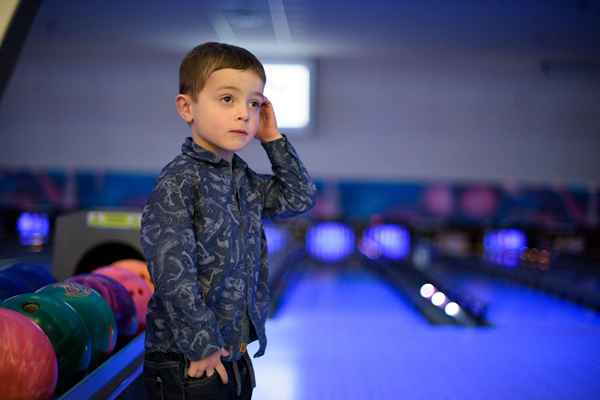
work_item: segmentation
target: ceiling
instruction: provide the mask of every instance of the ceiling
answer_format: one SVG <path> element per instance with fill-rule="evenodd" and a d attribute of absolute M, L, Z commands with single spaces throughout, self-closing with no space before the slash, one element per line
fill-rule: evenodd
<path fill-rule="evenodd" d="M 404 1 L 366 0 L 233 0 L 211 1 L 174 0 L 120 1 L 92 0 L 82 1 L 44 0 L 38 16 L 41 32 L 47 40 L 57 40 L 65 43 L 86 41 L 98 46 L 111 46 L 126 42 L 152 48 L 182 52 L 203 41 L 216 40 L 246 46 L 261 55 L 329 57 L 397 53 L 409 51 L 442 51 L 446 50 L 540 52 L 547 54 L 568 54 L 595 59 L 600 57 L 600 0 L 523 0 L 519 1 L 503 0 L 408 0 Z"/>

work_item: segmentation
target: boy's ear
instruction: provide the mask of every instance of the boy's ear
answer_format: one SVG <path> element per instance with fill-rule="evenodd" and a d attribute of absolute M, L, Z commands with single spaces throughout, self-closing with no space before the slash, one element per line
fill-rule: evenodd
<path fill-rule="evenodd" d="M 193 116 L 191 108 L 192 99 L 189 96 L 181 94 L 176 95 L 176 109 L 181 118 L 187 123 L 189 124 L 193 122 Z"/>

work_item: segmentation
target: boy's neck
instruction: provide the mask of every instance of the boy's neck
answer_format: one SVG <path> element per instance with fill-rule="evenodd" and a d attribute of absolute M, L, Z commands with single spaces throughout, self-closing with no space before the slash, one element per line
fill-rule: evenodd
<path fill-rule="evenodd" d="M 216 155 L 225 160 L 231 164 L 233 158 L 234 152 L 216 148 L 216 147 L 207 142 L 202 138 L 196 135 L 192 135 L 192 139 L 197 145 L 210 152 Z"/>

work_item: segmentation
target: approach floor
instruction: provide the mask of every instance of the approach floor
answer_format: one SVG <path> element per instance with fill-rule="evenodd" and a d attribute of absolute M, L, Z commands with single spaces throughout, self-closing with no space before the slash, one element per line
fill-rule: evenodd
<path fill-rule="evenodd" d="M 526 289 L 491 279 L 466 275 L 455 277 L 457 283 L 476 291 L 490 303 L 489 318 L 493 328 L 463 328 L 429 325 L 412 306 L 385 284 L 368 274 L 354 271 L 350 273 L 330 273 L 312 274 L 293 287 L 279 316 L 266 324 L 269 341 L 266 356 L 255 360 L 257 383 L 254 399 L 260 400 L 441 399 L 529 399 L 564 399 L 595 398 L 600 391 L 600 348 L 597 344 L 600 333 L 600 316 L 581 307 Z"/>

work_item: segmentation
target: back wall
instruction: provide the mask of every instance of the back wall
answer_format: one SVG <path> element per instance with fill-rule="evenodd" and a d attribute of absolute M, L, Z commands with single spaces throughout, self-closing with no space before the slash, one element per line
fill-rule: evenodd
<path fill-rule="evenodd" d="M 318 58 L 317 113 L 316 130 L 306 137 L 291 139 L 314 177 L 371 180 L 466 180 L 489 181 L 516 180 L 528 182 L 586 184 L 596 181 L 600 165 L 600 85 L 598 76 L 573 73 L 545 74 L 539 66 L 544 53 L 503 50 L 461 50 L 449 48 L 425 49 L 385 54 L 326 56 Z M 175 112 L 174 103 L 177 87 L 177 69 L 183 53 L 126 41 L 90 43 L 76 38 L 47 35 L 42 12 L 35 22 L 14 74 L 0 103 L 0 168 L 103 169 L 155 173 L 177 153 L 188 129 Z M 268 161 L 257 142 L 240 154 L 259 171 L 269 171 Z"/>

